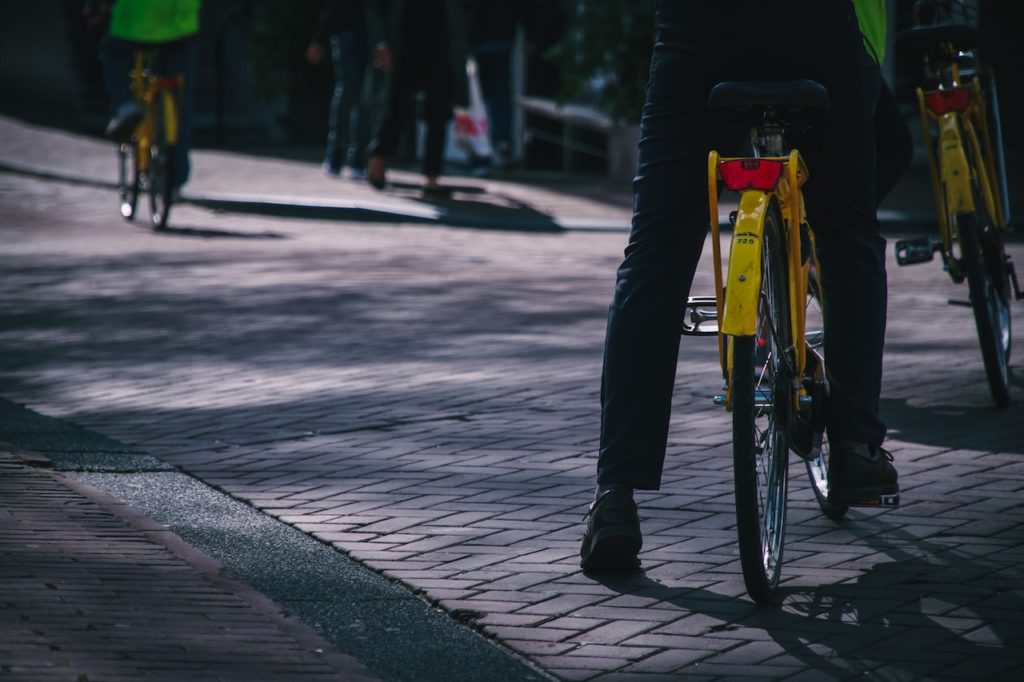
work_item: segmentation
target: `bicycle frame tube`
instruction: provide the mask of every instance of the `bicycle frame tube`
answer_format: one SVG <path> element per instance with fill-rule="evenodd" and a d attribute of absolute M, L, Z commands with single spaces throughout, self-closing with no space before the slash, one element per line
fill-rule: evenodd
<path fill-rule="evenodd" d="M 787 274 L 790 296 L 790 310 L 791 332 L 795 345 L 796 375 L 802 377 L 806 361 L 804 335 L 806 320 L 806 291 L 809 273 L 809 261 L 805 265 L 801 251 L 800 229 L 805 220 L 805 210 L 801 188 L 808 176 L 806 166 L 796 150 L 792 150 L 786 165 L 786 173 L 774 191 L 783 210 L 784 227 L 788 260 Z M 809 239 L 813 241 L 813 236 L 809 235 Z"/>
<path fill-rule="evenodd" d="M 131 89 L 136 101 L 142 104 L 145 110 L 145 115 L 136 130 L 135 139 L 136 152 L 135 157 L 135 163 L 140 172 L 145 172 L 149 164 L 149 148 L 152 137 L 152 117 L 148 111 L 151 104 L 151 94 L 148 87 L 144 51 L 140 49 L 135 52 L 134 68 L 131 75 Z"/>
<path fill-rule="evenodd" d="M 176 146 L 178 138 L 178 125 L 176 104 L 175 99 L 177 90 L 161 89 L 161 97 L 163 109 L 163 119 L 167 144 Z"/>

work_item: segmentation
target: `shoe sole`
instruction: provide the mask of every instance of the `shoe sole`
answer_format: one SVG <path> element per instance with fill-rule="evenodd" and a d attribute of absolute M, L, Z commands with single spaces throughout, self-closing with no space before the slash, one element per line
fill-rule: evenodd
<path fill-rule="evenodd" d="M 581 567 L 587 573 L 620 573 L 636 571 L 641 566 L 637 556 L 642 546 L 642 538 L 633 528 L 626 526 L 612 526 L 600 530 L 592 537 L 588 547 L 582 552 Z"/>
<path fill-rule="evenodd" d="M 877 487 L 864 487 L 844 490 L 830 490 L 828 498 L 830 503 L 843 505 L 851 507 L 898 507 L 900 503 L 900 496 L 898 488 L 881 489 Z"/>

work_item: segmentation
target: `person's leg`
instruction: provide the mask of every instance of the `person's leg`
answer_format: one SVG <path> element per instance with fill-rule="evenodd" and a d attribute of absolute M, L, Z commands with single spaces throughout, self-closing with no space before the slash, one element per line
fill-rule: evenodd
<path fill-rule="evenodd" d="M 601 389 L 602 412 L 597 484 L 621 484 L 640 489 L 659 488 L 665 452 L 684 305 L 708 229 L 707 186 L 707 151 L 714 147 L 718 131 L 706 117 L 707 80 L 691 77 L 692 59 L 687 52 L 656 51 L 642 119 L 632 227 L 624 259 L 618 270 L 614 295 L 609 311 Z"/>
<path fill-rule="evenodd" d="M 330 105 L 328 121 L 328 133 L 325 148 L 323 165 L 326 172 L 331 175 L 339 175 L 342 164 L 342 150 L 343 140 L 347 137 L 348 113 L 344 106 L 347 89 L 344 70 L 343 36 L 335 34 L 330 37 L 331 56 L 334 84 Z"/>
<path fill-rule="evenodd" d="M 880 205 L 902 176 L 911 161 L 913 154 L 913 142 L 911 133 L 904 119 L 895 96 L 887 82 L 883 78 L 881 85 L 875 113 L 876 179 L 876 202 Z"/>
<path fill-rule="evenodd" d="M 198 51 L 199 45 L 197 36 L 192 36 L 161 47 L 160 58 L 156 68 L 163 73 L 180 75 L 184 77 L 184 83 L 178 103 L 179 107 L 179 119 L 178 142 L 176 152 L 176 184 L 179 188 L 190 178 L 190 154 L 193 136 L 194 95 L 198 70 Z"/>
<path fill-rule="evenodd" d="M 687 36 L 682 40 L 659 39 L 652 61 L 651 76 L 642 115 L 637 174 L 634 183 L 634 216 L 624 259 L 617 272 L 614 296 L 609 309 L 601 387 L 601 427 L 597 469 L 597 487 L 580 550 L 582 568 L 591 572 L 616 572 L 636 569 L 642 540 L 632 489 L 659 489 L 665 456 L 684 305 L 708 230 L 707 155 L 721 135 L 705 114 L 711 70 L 694 51 L 702 49 Z"/>
<path fill-rule="evenodd" d="M 366 164 L 366 152 L 368 123 L 361 104 L 362 100 L 367 62 L 367 49 L 364 36 L 356 31 L 351 30 L 344 33 L 341 41 L 342 47 L 339 68 L 344 85 L 342 97 L 339 103 L 341 114 L 344 118 L 345 143 L 347 146 L 344 161 L 354 171 L 361 172 Z"/>
<path fill-rule="evenodd" d="M 389 85 L 388 105 L 383 117 L 377 134 L 368 147 L 369 161 L 367 167 L 367 179 L 376 188 L 382 188 L 385 183 L 385 160 L 395 154 L 404 127 L 415 114 L 415 91 L 414 55 L 404 46 L 394 66 Z"/>
<path fill-rule="evenodd" d="M 134 64 L 136 44 L 106 35 L 100 43 L 100 59 L 105 86 L 108 94 L 111 117 L 105 131 L 106 136 L 118 142 L 125 142 L 129 140 L 133 132 L 144 117 L 144 107 L 134 100 L 131 91 L 131 70 Z"/>
<path fill-rule="evenodd" d="M 452 91 L 451 74 L 446 53 L 436 48 L 424 51 L 423 57 L 429 60 L 425 74 L 425 97 L 423 103 L 423 114 L 427 125 L 427 129 L 422 170 L 428 188 L 437 186 L 443 165 L 443 155 L 446 141 L 447 125 L 452 116 Z"/>
<path fill-rule="evenodd" d="M 423 167 L 423 173 L 426 179 L 427 188 L 438 186 L 438 179 L 442 173 L 443 163 L 443 154 L 446 142 L 447 120 L 437 117 L 426 120 L 427 127 Z"/>
<path fill-rule="evenodd" d="M 100 43 L 100 60 L 105 88 L 109 98 L 109 108 L 111 114 L 115 114 L 121 106 L 132 99 L 130 83 L 130 72 L 133 67 L 135 44 L 105 34 Z"/>
<path fill-rule="evenodd" d="M 491 141 L 497 155 L 507 161 L 511 143 L 512 98 L 511 87 L 511 49 L 503 46 L 495 46 L 490 49 L 479 51 L 476 57 L 481 88 L 488 115 Z"/>
<path fill-rule="evenodd" d="M 879 68 L 865 56 L 862 61 L 834 65 L 827 83 L 831 104 L 828 118 L 799 144 L 810 169 L 811 179 L 805 187 L 808 215 L 816 237 L 825 299 L 826 364 L 830 386 L 829 433 L 831 441 L 861 441 L 877 447 L 884 439 L 885 427 L 878 414 L 886 314 L 885 239 L 881 236 L 876 209 L 876 176 L 875 115 L 881 84 Z"/>

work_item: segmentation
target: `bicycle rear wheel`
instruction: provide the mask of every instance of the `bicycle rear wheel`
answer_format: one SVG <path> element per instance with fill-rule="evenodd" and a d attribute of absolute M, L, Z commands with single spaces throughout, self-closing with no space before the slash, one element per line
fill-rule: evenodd
<path fill-rule="evenodd" d="M 830 456 L 830 447 L 824 432 L 827 411 L 828 389 L 824 365 L 824 332 L 824 320 L 817 271 L 812 268 L 809 282 L 806 321 L 808 350 L 804 383 L 812 399 L 813 457 L 804 460 L 813 493 L 821 511 L 826 517 L 837 520 L 843 517 L 850 508 L 846 505 L 834 503 L 829 500 L 828 473 L 828 464 Z"/>
<path fill-rule="evenodd" d="M 122 217 L 129 221 L 134 219 L 140 184 L 138 165 L 136 161 L 136 147 L 133 140 L 119 145 L 118 152 L 118 192 L 120 211 Z"/>
<path fill-rule="evenodd" d="M 793 399 L 791 360 L 788 356 L 792 348 L 788 303 L 785 249 L 778 206 L 773 199 L 766 213 L 762 254 L 762 279 L 757 333 L 753 336 L 728 337 L 732 345 L 733 365 L 730 379 L 733 421 L 734 477 L 738 540 L 743 574 L 748 593 L 757 603 L 772 603 L 780 576 L 786 523 L 788 452 L 787 423 Z"/>
<path fill-rule="evenodd" d="M 1001 236 L 988 217 L 982 201 L 976 196 L 976 212 L 954 216 L 960 236 L 963 265 L 966 275 L 986 375 L 991 393 L 997 407 L 1005 407 L 1010 403 L 1009 384 L 1009 361 L 1012 338 L 1010 306 L 1011 288 Z"/>
<path fill-rule="evenodd" d="M 149 179 L 147 184 L 150 198 L 151 220 L 155 229 L 163 229 L 167 224 L 174 197 L 174 166 L 175 146 L 167 144 L 163 110 L 159 105 L 152 107 L 153 117 L 153 132 L 150 150 Z"/>

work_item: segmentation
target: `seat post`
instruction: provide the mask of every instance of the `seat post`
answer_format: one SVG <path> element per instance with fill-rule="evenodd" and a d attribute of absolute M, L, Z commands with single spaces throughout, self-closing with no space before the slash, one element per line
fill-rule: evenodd
<path fill-rule="evenodd" d="M 750 130 L 751 141 L 755 157 L 759 157 L 766 156 L 771 157 L 784 156 L 786 152 L 782 127 L 777 124 L 767 123 Z"/>

